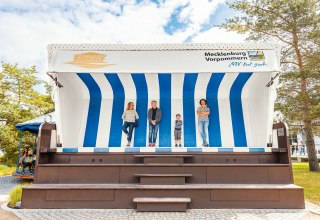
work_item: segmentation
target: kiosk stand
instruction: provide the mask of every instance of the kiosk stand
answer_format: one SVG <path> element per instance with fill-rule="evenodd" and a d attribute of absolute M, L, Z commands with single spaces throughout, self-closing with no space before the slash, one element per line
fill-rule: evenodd
<path fill-rule="evenodd" d="M 33 185 L 23 188 L 22 208 L 91 208 L 130 209 L 135 208 L 139 211 L 184 211 L 191 208 L 199 209 L 212 208 L 304 208 L 303 188 L 293 184 L 287 129 L 283 123 L 273 124 L 273 111 L 277 82 L 274 78 L 279 71 L 279 52 L 277 46 L 262 44 L 209 44 L 129 45 L 60 45 L 49 45 L 49 72 L 55 84 L 54 97 L 56 112 L 56 124 L 42 124 L 39 135 L 35 181 Z M 126 105 L 129 101 L 134 103 L 139 116 L 139 126 L 135 128 L 131 147 L 126 147 L 126 136 L 121 129 L 123 122 L 121 117 Z M 162 113 L 156 147 L 148 147 L 148 125 L 147 114 L 151 100 L 156 100 Z M 201 98 L 207 99 L 207 105 L 210 109 L 208 135 L 209 147 L 202 147 L 202 141 L 198 131 L 198 122 L 197 109 Z M 174 147 L 174 138 L 173 134 L 175 117 L 179 113 L 182 117 L 182 147 Z"/>

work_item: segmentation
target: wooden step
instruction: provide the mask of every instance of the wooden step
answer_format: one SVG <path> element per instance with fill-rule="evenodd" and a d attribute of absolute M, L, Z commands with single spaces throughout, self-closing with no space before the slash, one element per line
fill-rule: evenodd
<path fill-rule="evenodd" d="M 192 178 L 187 179 L 186 183 L 195 183 L 199 184 L 204 183 L 244 183 L 248 184 L 253 183 L 257 184 L 270 183 L 274 184 L 283 183 L 291 183 L 292 181 L 290 173 L 291 169 L 289 164 L 259 164 L 255 165 L 249 164 L 195 164 L 188 163 L 184 164 L 121 164 L 96 164 L 92 165 L 80 164 L 48 164 L 38 165 L 35 177 L 35 183 L 94 183 L 139 183 L 139 179 L 133 175 L 135 174 L 152 173 L 156 174 L 167 173 L 183 174 L 188 173 L 193 175 Z"/>
<path fill-rule="evenodd" d="M 191 198 L 183 198 L 177 197 L 179 198 L 171 197 L 162 198 L 152 197 L 139 197 L 133 199 L 133 202 L 137 204 L 137 211 L 144 212 L 151 212 L 149 211 L 156 212 L 185 212 L 187 208 L 187 203 L 191 203 Z"/>
<path fill-rule="evenodd" d="M 143 163 L 146 164 L 154 163 L 159 164 L 183 164 L 186 157 L 187 158 L 193 158 L 194 156 L 194 155 L 176 154 L 156 154 L 146 155 L 141 154 L 137 155 L 134 155 L 134 157 L 139 158 L 143 158 Z"/>
<path fill-rule="evenodd" d="M 139 177 L 140 181 L 140 184 L 149 185 L 158 185 L 167 184 L 178 185 L 182 185 L 186 183 L 186 178 L 188 177 L 192 177 L 192 174 L 134 174 L 134 176 Z"/>
<path fill-rule="evenodd" d="M 191 198 L 192 202 L 188 204 L 188 208 L 200 209 L 215 208 L 279 208 L 283 209 L 290 208 L 304 208 L 304 201 L 303 188 L 292 184 L 196 184 L 174 185 L 152 185 L 130 184 L 39 184 L 35 183 L 31 185 L 23 188 L 22 199 L 22 208 L 59 208 L 64 209 L 71 208 L 80 209 L 78 208 L 123 209 L 131 209 L 135 208 L 133 201 L 134 198 L 148 197 L 167 198 L 175 198 L 184 197 Z"/>

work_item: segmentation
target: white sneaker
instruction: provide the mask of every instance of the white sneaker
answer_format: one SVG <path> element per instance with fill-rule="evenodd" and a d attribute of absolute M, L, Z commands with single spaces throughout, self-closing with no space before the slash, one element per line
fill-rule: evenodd
<path fill-rule="evenodd" d="M 126 146 L 129 147 L 130 147 L 131 142 L 128 142 Z"/>

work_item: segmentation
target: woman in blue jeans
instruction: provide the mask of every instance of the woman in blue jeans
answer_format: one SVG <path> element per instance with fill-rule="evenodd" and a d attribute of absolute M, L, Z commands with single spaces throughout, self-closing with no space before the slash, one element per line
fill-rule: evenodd
<path fill-rule="evenodd" d="M 159 124 L 161 120 L 162 116 L 162 112 L 161 112 L 160 108 L 157 107 L 157 103 L 154 99 L 151 103 L 151 107 L 148 111 L 149 130 L 149 142 L 148 146 L 151 147 L 155 147 L 156 142 L 157 138 L 158 128 L 159 130 Z"/>
<path fill-rule="evenodd" d="M 131 143 L 133 130 L 135 125 L 135 119 L 136 121 L 139 117 L 135 109 L 134 108 L 134 104 L 133 102 L 129 102 L 127 106 L 127 108 L 124 112 L 122 116 L 122 118 L 124 121 L 124 123 L 122 129 L 125 134 L 127 134 L 127 140 L 128 142 L 126 146 L 128 146 L 129 147 Z M 129 127 L 129 132 L 128 130 Z"/>
<path fill-rule="evenodd" d="M 200 108 L 199 106 L 197 110 L 198 120 L 198 126 L 199 132 L 201 136 L 203 142 L 202 146 L 208 147 L 209 145 L 207 140 L 208 136 L 208 132 L 209 120 L 208 115 L 210 114 L 210 110 L 207 106 L 207 102 L 205 99 L 201 99 L 199 103 L 200 103 Z"/>

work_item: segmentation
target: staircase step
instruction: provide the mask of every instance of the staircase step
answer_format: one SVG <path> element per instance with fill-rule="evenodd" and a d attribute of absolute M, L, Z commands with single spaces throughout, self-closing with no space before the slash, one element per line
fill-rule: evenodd
<path fill-rule="evenodd" d="M 177 197 L 179 198 L 171 197 L 162 198 L 152 197 L 137 197 L 139 198 L 134 198 L 132 202 L 137 203 L 137 211 L 144 212 L 150 211 L 155 212 L 166 211 L 166 212 L 170 211 L 175 212 L 185 212 L 187 208 L 187 203 L 191 203 L 191 198 L 183 198 Z"/>
<path fill-rule="evenodd" d="M 165 154 L 167 155 L 161 154 L 154 154 L 146 155 L 141 154 L 137 155 L 134 155 L 134 157 L 139 158 L 143 158 L 143 163 L 146 164 L 155 164 L 153 163 L 162 164 L 173 164 L 171 163 L 178 164 L 182 164 L 186 161 L 183 160 L 186 158 L 193 158 L 194 156 L 194 155 L 176 154 Z"/>
<path fill-rule="evenodd" d="M 192 177 L 192 174 L 134 174 L 134 176 L 139 177 L 140 181 L 140 184 L 149 185 L 160 185 L 164 184 L 181 185 L 185 184 L 186 177 Z"/>
<path fill-rule="evenodd" d="M 188 208 L 202 209 L 209 208 L 304 208 L 304 201 L 303 188 L 292 184 L 196 184 L 174 185 L 152 185 L 130 184 L 39 184 L 35 183 L 30 186 L 23 187 L 22 200 L 22 208 L 62 208 L 60 209 L 73 208 L 130 209 L 135 208 L 134 198 L 148 197 L 165 198 L 175 198 L 184 197 L 191 198 L 192 202 L 188 204 Z M 160 208 L 156 210 L 161 211 Z"/>

